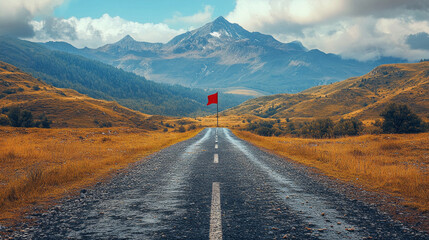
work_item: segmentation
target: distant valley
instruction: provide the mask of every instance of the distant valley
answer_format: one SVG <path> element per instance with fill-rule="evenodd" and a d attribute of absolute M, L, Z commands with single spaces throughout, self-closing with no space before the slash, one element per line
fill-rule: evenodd
<path fill-rule="evenodd" d="M 376 61 L 362 62 L 344 59 L 337 55 L 325 53 L 316 49 L 308 50 L 299 42 L 281 43 L 269 35 L 247 31 L 237 24 L 232 24 L 221 16 L 214 21 L 192 31 L 177 36 L 165 44 L 157 43 L 138 42 L 130 36 L 125 37 L 117 43 L 109 44 L 96 49 L 84 48 L 80 50 L 65 42 L 49 42 L 42 45 L 52 49 L 80 55 L 97 60 L 136 74 L 157 82 L 181 85 L 187 87 L 210 89 L 217 89 L 222 91 L 256 96 L 280 93 L 296 93 L 311 87 L 335 82 L 364 74 L 380 64 L 404 62 L 402 59 L 382 58 Z"/>
<path fill-rule="evenodd" d="M 177 85 L 172 85 L 152 82 L 142 77 L 116 68 L 103 63 L 72 54 L 47 49 L 39 44 L 4 36 L 0 40 L 0 60 L 13 65 L 41 80 L 56 87 L 73 89 L 94 98 L 117 102 L 126 107 L 148 114 L 153 114 L 173 116 L 191 116 L 204 115 L 216 112 L 216 106 L 206 106 L 208 93 L 214 93 L 199 89 L 192 89 Z M 223 110 L 237 105 L 250 98 L 249 96 L 234 95 L 221 93 L 222 99 L 229 99 L 221 102 L 219 109 Z"/>

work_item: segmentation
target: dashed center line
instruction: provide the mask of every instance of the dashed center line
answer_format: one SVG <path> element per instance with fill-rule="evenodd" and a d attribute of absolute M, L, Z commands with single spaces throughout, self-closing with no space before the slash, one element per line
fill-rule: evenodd
<path fill-rule="evenodd" d="M 218 149 L 218 144 L 216 142 L 215 147 L 215 149 Z"/>
<path fill-rule="evenodd" d="M 210 222 L 210 226 L 209 239 L 212 240 L 222 240 L 222 224 L 221 215 L 220 194 L 220 186 L 219 182 L 213 182 L 212 185 L 212 196 L 211 207 Z"/>
<path fill-rule="evenodd" d="M 218 154 L 214 154 L 214 163 L 219 163 L 219 159 Z"/>

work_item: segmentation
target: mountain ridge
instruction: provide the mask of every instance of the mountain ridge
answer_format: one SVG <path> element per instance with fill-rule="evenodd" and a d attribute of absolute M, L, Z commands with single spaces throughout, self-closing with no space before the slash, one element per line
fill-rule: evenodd
<path fill-rule="evenodd" d="M 71 88 L 83 94 L 86 94 L 91 97 L 112 101 L 116 101 L 121 105 L 149 114 L 159 114 L 173 116 L 185 116 L 206 114 L 216 112 L 216 108 L 208 107 L 205 105 L 208 92 L 204 90 L 187 88 L 179 85 L 175 86 L 158 83 L 148 80 L 143 77 L 133 74 L 103 63 L 85 58 L 80 56 L 59 51 L 52 51 L 39 44 L 8 37 L 0 37 L 0 60 L 16 66 L 33 75 L 56 87 L 67 88 Z M 225 95 L 231 100 L 219 107 L 225 109 L 234 105 L 237 105 L 247 98 L 239 96 Z"/>
<path fill-rule="evenodd" d="M 363 74 L 383 63 L 405 62 L 401 59 L 391 58 L 382 58 L 376 61 L 361 62 L 349 59 L 344 59 L 338 55 L 323 52 L 316 49 L 308 50 L 299 42 L 282 43 L 271 36 L 256 32 L 250 32 L 235 23 L 230 23 L 224 17 L 220 17 L 215 20 L 201 27 L 176 36 L 165 44 L 157 43 L 138 42 L 127 36 L 115 43 L 109 44 L 96 49 L 79 49 L 77 54 L 92 58 L 158 82 L 173 84 L 178 84 L 183 86 L 228 91 L 232 89 L 240 89 L 269 94 L 282 93 L 295 93 L 317 85 L 327 84 Z M 56 46 L 47 46 L 53 48 Z"/>

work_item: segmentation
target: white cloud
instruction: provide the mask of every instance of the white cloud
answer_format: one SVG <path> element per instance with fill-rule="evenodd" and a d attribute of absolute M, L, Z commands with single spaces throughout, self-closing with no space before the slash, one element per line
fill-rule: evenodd
<path fill-rule="evenodd" d="M 178 24 L 182 23 L 199 26 L 199 25 L 207 23 L 211 21 L 213 17 L 213 13 L 214 9 L 211 5 L 206 5 L 204 9 L 204 11 L 201 11 L 193 15 L 189 16 L 184 16 L 183 17 L 181 13 L 176 13 L 174 17 L 170 19 L 165 20 L 165 23 L 170 24 Z"/>
<path fill-rule="evenodd" d="M 0 0 L 0 34 L 4 34 L 16 36 L 21 37 L 28 37 L 34 34 L 32 27 L 29 23 L 34 17 L 41 16 L 46 16 L 52 13 L 55 8 L 63 3 L 63 0 Z"/>
<path fill-rule="evenodd" d="M 411 49 L 407 42 L 409 35 L 420 33 L 429 33 L 429 0 L 362 0 L 358 1 L 350 0 L 255 0 L 251 1 L 237 0 L 235 9 L 227 15 L 227 19 L 238 24 L 251 31 L 259 31 L 267 34 L 271 34 L 281 41 L 287 42 L 297 40 L 301 41 L 307 48 L 317 48 L 323 51 L 339 54 L 345 57 L 362 60 L 375 59 L 381 56 L 390 56 L 406 58 L 410 61 L 428 57 L 429 52 L 426 48 Z"/>
<path fill-rule="evenodd" d="M 83 18 L 79 18 L 72 17 L 68 19 L 58 19 L 54 18 L 38 21 L 33 21 L 30 23 L 34 26 L 35 36 L 29 40 L 42 42 L 49 41 L 66 41 L 77 47 L 86 47 L 95 48 L 110 43 L 118 41 L 125 36 L 129 34 L 138 41 L 155 42 L 166 42 L 175 36 L 186 31 L 182 29 L 176 30 L 170 28 L 167 24 L 161 23 L 156 24 L 152 23 L 143 23 L 128 21 L 120 17 L 112 17 L 105 13 L 102 17 L 93 19 L 89 17 Z"/>

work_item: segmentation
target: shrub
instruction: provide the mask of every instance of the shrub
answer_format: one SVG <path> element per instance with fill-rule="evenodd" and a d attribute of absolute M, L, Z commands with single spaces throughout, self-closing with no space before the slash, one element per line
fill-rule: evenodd
<path fill-rule="evenodd" d="M 8 94 L 13 94 L 17 92 L 17 90 L 15 89 L 7 89 L 3 91 L 3 93 Z"/>
<path fill-rule="evenodd" d="M 255 133 L 262 136 L 272 136 L 274 132 L 274 130 L 273 129 L 268 127 L 263 126 L 261 127 L 260 127 L 256 129 L 255 128 Z"/>
<path fill-rule="evenodd" d="M 328 118 L 329 119 L 321 119 L 315 120 L 305 124 L 302 128 L 301 131 L 302 135 L 310 137 L 319 138 L 328 138 L 333 137 L 333 130 L 334 124 L 332 120 Z"/>
<path fill-rule="evenodd" d="M 100 126 L 101 128 L 108 127 L 112 127 L 112 123 L 110 122 L 103 122 Z"/>
<path fill-rule="evenodd" d="M 247 130 L 255 133 L 262 136 L 271 136 L 273 135 L 275 131 L 273 128 L 274 122 L 268 121 L 262 121 L 258 122 L 248 123 Z"/>
<path fill-rule="evenodd" d="M 186 132 L 186 130 L 184 126 L 180 126 L 178 129 L 179 132 Z"/>
<path fill-rule="evenodd" d="M 10 123 L 9 118 L 5 115 L 0 115 L 0 126 L 6 126 L 10 125 Z"/>
<path fill-rule="evenodd" d="M 338 122 L 335 125 L 333 130 L 334 132 L 334 136 L 355 136 L 361 133 L 363 129 L 363 123 L 359 120 L 355 118 L 351 118 L 353 119 L 342 119 Z"/>
<path fill-rule="evenodd" d="M 22 122 L 20 127 L 34 127 L 35 125 L 34 120 L 33 122 L 33 117 L 31 112 L 26 110 L 22 110 L 24 111 L 21 111 L 21 115 L 20 117 Z"/>
<path fill-rule="evenodd" d="M 188 128 L 188 130 L 192 130 L 196 129 L 196 125 L 195 124 L 191 124 Z"/>
<path fill-rule="evenodd" d="M 40 126 L 43 128 L 50 128 L 50 126 L 52 123 L 52 121 L 48 119 L 46 115 L 44 114 L 43 114 L 39 116 L 40 121 L 38 121 L 35 123 L 37 127 L 41 127 Z"/>
<path fill-rule="evenodd" d="M 426 126 L 418 116 L 409 109 L 407 105 L 401 105 L 393 103 L 391 104 L 380 114 L 384 119 L 382 126 L 383 133 L 416 133 L 425 131 Z"/>
<path fill-rule="evenodd" d="M 39 116 L 39 120 L 35 122 L 33 119 L 33 116 L 31 112 L 26 110 L 21 110 L 21 109 L 17 107 L 12 107 L 8 112 L 7 117 L 9 122 L 11 126 L 18 127 L 37 127 L 50 128 L 51 121 L 43 114 Z"/>
<path fill-rule="evenodd" d="M 21 110 L 19 108 L 15 107 L 10 109 L 7 115 L 10 121 L 11 125 L 11 126 L 16 127 L 21 127 L 22 123 L 21 116 Z"/>

